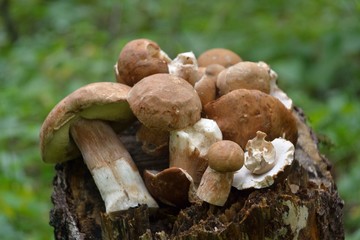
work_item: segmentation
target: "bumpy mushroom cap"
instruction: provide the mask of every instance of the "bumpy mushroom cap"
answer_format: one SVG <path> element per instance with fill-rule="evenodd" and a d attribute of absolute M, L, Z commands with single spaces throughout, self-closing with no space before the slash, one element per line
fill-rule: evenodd
<path fill-rule="evenodd" d="M 232 141 L 227 140 L 224 140 L 213 143 L 210 147 L 205 157 L 208 161 L 209 167 L 216 171 L 221 172 L 233 172 L 239 170 L 243 166 L 244 160 L 244 153 L 240 146 L 236 143 Z"/>
<path fill-rule="evenodd" d="M 244 61 L 245 62 L 240 62 L 222 71 L 218 76 L 216 84 L 220 95 L 224 95 L 231 91 L 238 89 L 254 89 L 259 90 L 266 93 L 270 93 L 270 84 L 271 78 L 270 73 L 270 69 L 267 64 L 261 62 L 257 63 Z"/>
<path fill-rule="evenodd" d="M 268 140 L 272 140 L 278 137 L 282 137 L 289 140 L 295 144 L 297 140 L 297 128 L 296 121 L 290 110 L 286 109 L 284 105 L 277 99 L 269 95 L 257 90 L 237 89 L 223 96 L 216 100 L 209 103 L 203 108 L 208 118 L 215 120 L 222 131 L 224 139 L 235 141 L 237 143 L 244 149 L 248 140 L 255 137 L 257 131 L 262 131 L 268 135 Z"/>
<path fill-rule="evenodd" d="M 171 60 L 160 48 L 158 44 L 148 39 L 137 39 L 127 43 L 123 48 L 120 53 L 118 60 L 115 66 L 115 71 L 116 77 L 118 82 L 123 83 L 127 85 L 132 86 L 143 78 L 150 75 L 158 73 L 168 73 L 168 64 Z"/>
<path fill-rule="evenodd" d="M 232 51 L 227 49 L 221 48 L 215 48 L 206 51 L 201 54 L 198 58 L 198 63 L 199 67 L 205 67 L 212 64 L 219 64 L 225 67 L 228 67 L 242 61 L 241 57 Z"/>
<path fill-rule="evenodd" d="M 129 92 L 128 97 L 128 101 L 133 112 L 140 122 L 150 129 L 156 129 L 164 131 L 170 131 L 180 129 L 194 124 L 199 120 L 202 108 L 200 99 L 193 87 L 183 79 L 169 74 L 155 74 L 140 80 Z"/>
<path fill-rule="evenodd" d="M 112 122 L 116 122 L 117 126 L 122 126 L 122 130 L 129 125 L 135 118 L 126 100 L 126 96 L 131 87 L 118 83 L 102 82 L 97 82 L 85 86 L 73 92 L 56 105 L 47 117 L 42 126 L 40 132 L 40 141 L 41 155 L 44 162 L 51 163 L 58 163 L 74 159 L 81 156 L 77 146 L 70 138 L 70 127 L 73 122 L 80 118 L 89 119 L 99 119 Z"/>

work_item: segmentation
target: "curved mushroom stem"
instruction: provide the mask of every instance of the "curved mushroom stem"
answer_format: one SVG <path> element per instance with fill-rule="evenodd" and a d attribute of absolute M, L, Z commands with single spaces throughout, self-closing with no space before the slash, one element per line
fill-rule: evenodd
<path fill-rule="evenodd" d="M 71 126 L 70 131 L 71 135 L 81 152 L 85 163 L 90 171 L 104 201 L 107 213 L 121 210 L 125 210 L 131 207 L 135 207 L 141 204 L 146 204 L 150 207 L 157 207 L 157 204 L 151 196 L 146 188 L 137 168 L 128 152 L 112 128 L 104 122 L 99 120 L 92 120 L 80 119 Z"/>

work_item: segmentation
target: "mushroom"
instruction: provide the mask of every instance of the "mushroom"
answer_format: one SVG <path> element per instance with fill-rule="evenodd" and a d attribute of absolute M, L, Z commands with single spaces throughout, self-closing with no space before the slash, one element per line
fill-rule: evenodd
<path fill-rule="evenodd" d="M 137 39 L 129 42 L 125 45 L 121 51 L 117 62 L 114 67 L 116 76 L 117 82 L 132 86 L 145 77 L 153 74 L 160 73 L 168 73 L 168 64 L 171 60 L 166 53 L 162 51 L 157 43 L 152 41 L 148 39 Z"/>
<path fill-rule="evenodd" d="M 267 134 L 268 140 L 272 140 L 281 136 L 295 144 L 297 140 L 297 128 L 296 121 L 291 111 L 284 106 L 279 100 L 272 96 L 257 90 L 237 89 L 205 105 L 204 110 L 207 117 L 216 121 L 222 132 L 224 139 L 235 141 L 237 143 L 244 149 L 248 140 L 255 137 L 257 131 L 261 131 Z"/>
<path fill-rule="evenodd" d="M 246 145 L 245 160 L 244 165 L 251 173 L 256 174 L 262 174 L 270 170 L 275 165 L 276 153 L 274 147 L 272 143 L 265 140 L 266 133 L 257 130 L 255 138 L 249 140 Z"/>
<path fill-rule="evenodd" d="M 247 168 L 245 164 L 249 159 L 245 152 L 245 163 L 243 167 L 238 171 L 234 174 L 234 178 L 232 186 L 239 190 L 253 188 L 258 189 L 267 187 L 271 186 L 275 182 L 286 177 L 293 162 L 295 149 L 293 144 L 289 141 L 282 138 L 277 138 L 270 142 L 273 145 L 275 153 L 274 166 L 269 170 L 268 168 L 264 169 L 263 174 L 253 174 L 252 171 Z M 256 162 L 260 165 L 254 168 L 262 169 L 263 167 L 260 162 Z M 261 151 L 259 148 L 257 151 Z"/>
<path fill-rule="evenodd" d="M 224 95 L 234 90 L 239 89 L 256 89 L 268 94 L 270 93 L 270 82 L 271 78 L 270 73 L 270 69 L 266 63 L 260 62 L 258 63 L 254 62 L 242 61 L 222 71 L 218 76 L 216 83 L 220 96 Z"/>
<path fill-rule="evenodd" d="M 75 159 L 82 155 L 84 161 L 92 175 L 96 184 L 105 203 L 106 212 L 111 212 L 121 210 L 125 210 L 131 207 L 135 207 L 141 204 L 146 204 L 150 207 L 157 207 L 157 204 L 148 192 L 136 167 L 129 154 L 113 129 L 108 122 L 112 122 L 115 125 L 125 127 L 129 125 L 134 120 L 134 116 L 131 111 L 127 102 L 126 97 L 130 87 L 119 83 L 99 82 L 87 85 L 75 91 L 66 97 L 53 108 L 42 125 L 40 133 L 40 139 L 41 155 L 44 162 L 49 163 L 57 163 Z"/>
<path fill-rule="evenodd" d="M 217 77 L 220 72 L 226 68 L 221 65 L 217 64 L 212 64 L 206 67 L 204 75 L 200 78 L 200 80 L 196 82 L 194 87 L 197 92 L 199 96 L 203 106 L 204 106 L 209 102 L 216 99 L 216 83 Z"/>
<path fill-rule="evenodd" d="M 196 58 L 193 52 L 184 52 L 186 53 L 181 53 L 177 55 L 177 57 L 168 64 L 169 72 L 169 73 L 182 78 L 186 80 L 188 82 L 193 86 L 194 86 L 195 82 L 199 79 L 198 66 Z"/>
<path fill-rule="evenodd" d="M 202 175 L 207 167 L 207 163 L 204 157 L 211 145 L 216 142 L 222 140 L 222 134 L 215 121 L 203 118 L 193 125 L 179 130 L 170 131 L 169 152 L 169 167 L 178 167 L 184 169 L 193 179 L 193 180 L 197 187 L 199 183 Z"/>
<path fill-rule="evenodd" d="M 190 202 L 195 201 L 196 191 L 193 181 L 190 175 L 184 170 L 180 168 L 175 167 L 171 167 L 159 172 L 146 170 L 144 173 L 144 180 L 147 188 L 151 194 L 154 198 L 167 205 L 178 207 L 182 208 L 188 206 Z"/>
<path fill-rule="evenodd" d="M 225 67 L 226 68 L 235 64 L 242 61 L 241 57 L 232 51 L 227 49 L 221 48 L 214 48 L 206 51 L 201 54 L 198 58 L 198 63 L 199 67 L 205 67 L 212 64 L 219 64 Z"/>
<path fill-rule="evenodd" d="M 206 170 L 201 179 L 200 185 L 197 190 L 197 196 L 202 200 L 214 205 L 220 206 L 224 205 L 228 197 L 230 192 L 234 174 L 234 172 L 240 169 L 243 165 L 244 157 L 244 153 L 241 147 L 236 143 L 232 141 L 227 140 L 223 140 L 215 143 L 211 145 L 205 157 L 208 161 L 208 166 Z"/>
<path fill-rule="evenodd" d="M 143 79 L 134 86 L 128 93 L 128 101 L 133 112 L 140 122 L 150 129 L 165 131 L 170 131 L 184 128 L 195 124 L 200 118 L 202 108 L 200 99 L 193 87 L 182 78 L 169 74 L 154 74 Z"/>

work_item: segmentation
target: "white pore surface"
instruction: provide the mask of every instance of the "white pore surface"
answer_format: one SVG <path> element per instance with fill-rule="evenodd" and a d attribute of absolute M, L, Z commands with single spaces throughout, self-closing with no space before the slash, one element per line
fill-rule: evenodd
<path fill-rule="evenodd" d="M 214 143 L 218 141 L 222 140 L 222 133 L 216 122 L 214 120 L 202 118 L 196 123 L 192 126 L 183 129 L 170 132 L 170 155 L 173 149 L 177 153 L 180 151 L 189 152 L 189 153 L 193 152 L 197 149 L 200 153 L 199 156 L 204 156 L 207 152 L 210 146 Z"/>
<path fill-rule="evenodd" d="M 277 138 L 272 141 L 272 145 L 273 144 L 276 151 L 276 163 L 273 168 L 269 171 L 263 174 L 259 175 L 253 175 L 244 165 L 239 171 L 235 172 L 232 186 L 240 190 L 245 189 L 253 188 L 258 189 L 267 187 L 272 185 L 278 173 L 284 171 L 285 167 L 291 164 L 294 158 L 294 153 L 295 149 L 293 144 L 289 141 L 282 138 Z"/>
<path fill-rule="evenodd" d="M 92 174 L 96 184 L 105 203 L 106 213 L 123 210 L 126 210 L 132 207 L 135 207 L 141 204 L 146 204 L 150 207 L 158 207 L 158 205 L 148 192 L 138 171 L 133 169 L 124 159 L 118 159 L 110 165 L 92 170 Z"/>

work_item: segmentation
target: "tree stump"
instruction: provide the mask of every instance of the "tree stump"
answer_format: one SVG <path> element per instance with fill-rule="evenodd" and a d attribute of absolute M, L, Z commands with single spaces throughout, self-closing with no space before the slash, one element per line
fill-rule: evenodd
<path fill-rule="evenodd" d="M 81 160 L 76 160 L 56 165 L 56 175 L 53 182 L 54 189 L 52 199 L 54 206 L 50 214 L 50 223 L 54 228 L 55 239 L 190 239 L 324 239 L 344 239 L 343 218 L 342 211 L 343 203 L 338 194 L 335 183 L 331 175 L 331 163 L 319 153 L 317 146 L 317 140 L 311 129 L 307 126 L 305 117 L 300 109 L 295 108 L 293 112 L 298 122 L 299 137 L 296 147 L 295 160 L 288 177 L 267 188 L 240 191 L 233 188 L 227 201 L 223 207 L 218 207 L 204 203 L 193 204 L 181 209 L 160 205 L 160 209 L 149 209 L 146 205 L 124 211 L 110 214 L 106 214 L 103 202 L 89 172 Z M 120 136 L 124 142 L 141 172 L 145 169 L 166 168 L 166 160 L 152 159 L 141 153 L 140 146 L 135 140 L 134 134 L 129 130 Z"/>

